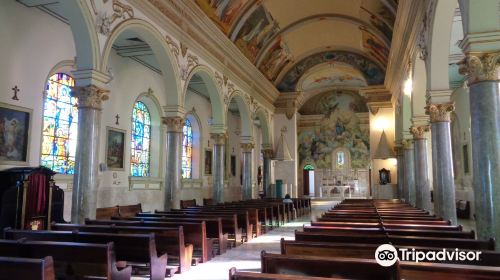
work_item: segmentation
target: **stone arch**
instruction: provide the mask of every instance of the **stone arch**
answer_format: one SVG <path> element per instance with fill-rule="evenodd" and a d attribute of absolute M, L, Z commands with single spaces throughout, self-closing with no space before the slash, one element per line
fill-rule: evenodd
<path fill-rule="evenodd" d="M 166 102 L 168 106 L 182 105 L 180 78 L 179 70 L 177 64 L 177 58 L 173 55 L 162 34 L 156 28 L 146 21 L 138 19 L 130 19 L 121 23 L 114 28 L 105 45 L 102 56 L 102 61 L 99 69 L 103 72 L 107 72 L 107 68 L 109 64 L 109 58 L 113 48 L 112 49 L 114 43 L 121 34 L 126 31 L 130 31 L 133 32 L 149 45 L 158 63 L 163 79 L 166 92 Z"/>
<path fill-rule="evenodd" d="M 449 89 L 449 52 L 453 19 L 457 5 L 457 0 L 439 0 L 436 5 L 435 4 L 430 33 L 430 40 L 427 45 L 430 49 L 427 60 L 427 90 L 444 90 Z"/>
<path fill-rule="evenodd" d="M 263 108 L 259 108 L 256 112 L 256 117 L 260 122 L 262 134 L 262 146 L 271 148 L 273 147 L 272 142 L 272 138 L 269 121 L 268 116 Z"/>
<path fill-rule="evenodd" d="M 241 91 L 236 91 L 231 95 L 230 100 L 235 99 L 238 109 L 240 113 L 241 121 L 241 138 L 242 142 L 249 142 L 253 141 L 253 123 L 250 112 L 249 105 L 245 102 L 245 98 Z M 229 111 L 229 105 L 227 109 Z"/>
<path fill-rule="evenodd" d="M 94 20 L 88 7 L 86 1 L 68 0 L 59 2 L 62 13 L 69 23 L 73 36 L 75 44 L 76 54 L 78 58 L 76 65 L 79 70 L 98 69 L 100 60 L 99 43 L 98 38 L 94 24 Z"/>
<path fill-rule="evenodd" d="M 190 82 L 194 75 L 198 75 L 203 82 L 206 88 L 208 94 L 210 98 L 210 102 L 212 107 L 212 117 L 213 119 L 211 133 L 220 133 L 225 132 L 226 128 L 226 117 L 224 103 L 222 97 L 222 90 L 217 85 L 214 72 L 208 67 L 203 65 L 199 65 L 193 69 L 188 76 L 182 92 L 182 104 L 184 104 L 187 94 L 188 86 Z"/>

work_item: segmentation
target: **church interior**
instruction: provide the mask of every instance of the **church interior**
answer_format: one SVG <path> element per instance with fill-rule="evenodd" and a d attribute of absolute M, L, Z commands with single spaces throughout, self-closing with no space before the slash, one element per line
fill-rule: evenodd
<path fill-rule="evenodd" d="M 0 2 L 0 86 L 0 215 L 0 280 L 7 279 L 268 279 L 500 279 L 500 0 L 5 0 Z M 464 258 L 437 257 L 446 250 Z M 412 249 L 427 259 L 409 258 Z"/>

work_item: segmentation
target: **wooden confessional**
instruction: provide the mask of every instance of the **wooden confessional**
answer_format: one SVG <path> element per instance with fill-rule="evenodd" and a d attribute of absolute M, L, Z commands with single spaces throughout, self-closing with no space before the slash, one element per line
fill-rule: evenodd
<path fill-rule="evenodd" d="M 63 218 L 64 192 L 55 183 L 53 179 L 55 172 L 45 167 L 18 167 L 0 171 L 0 228 L 9 227 L 19 229 L 24 229 L 41 230 L 50 229 L 50 223 L 55 222 L 60 223 L 65 222 Z"/>

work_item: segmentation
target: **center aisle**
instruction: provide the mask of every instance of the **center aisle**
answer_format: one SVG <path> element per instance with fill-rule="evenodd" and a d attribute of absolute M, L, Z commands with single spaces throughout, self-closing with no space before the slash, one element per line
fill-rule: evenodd
<path fill-rule="evenodd" d="M 177 274 L 173 277 L 164 279 L 181 280 L 227 280 L 229 276 L 229 269 L 235 266 L 238 270 L 260 272 L 261 263 L 260 262 L 260 254 L 263 249 L 267 252 L 280 253 L 280 238 L 290 239 L 294 240 L 294 230 L 301 229 L 303 225 L 310 222 L 312 217 L 317 217 L 338 202 L 328 201 L 312 201 L 312 210 L 310 216 L 302 216 L 295 220 L 256 238 L 242 245 L 227 251 L 224 255 L 217 256 L 208 262 L 197 266 L 193 266 L 190 270 L 182 274 Z"/>

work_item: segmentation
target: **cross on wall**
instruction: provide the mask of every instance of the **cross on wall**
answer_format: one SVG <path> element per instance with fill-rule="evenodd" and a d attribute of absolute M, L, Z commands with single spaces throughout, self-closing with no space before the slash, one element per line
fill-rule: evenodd
<path fill-rule="evenodd" d="M 16 84 L 12 89 L 14 92 L 14 94 L 12 98 L 14 100 L 19 100 L 18 96 L 17 95 L 19 91 L 20 93 L 20 90 Z"/>

